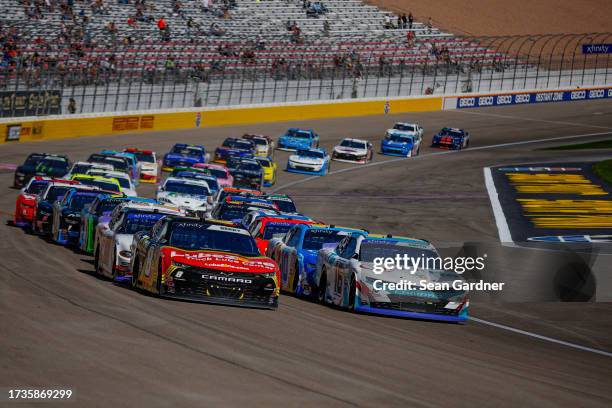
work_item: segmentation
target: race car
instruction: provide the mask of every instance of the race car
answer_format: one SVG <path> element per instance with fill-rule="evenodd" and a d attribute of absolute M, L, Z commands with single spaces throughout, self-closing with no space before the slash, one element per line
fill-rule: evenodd
<path fill-rule="evenodd" d="M 104 154 L 98 153 L 92 153 L 87 160 L 87 162 L 94 163 L 106 164 L 112 166 L 112 170 L 117 171 L 124 172 L 130 174 L 132 172 L 129 158 L 115 155 Z"/>
<path fill-rule="evenodd" d="M 381 153 L 387 155 L 410 157 L 415 156 L 419 154 L 420 147 L 422 140 L 423 128 L 416 124 L 397 122 L 393 128 L 387 130 L 384 138 L 381 142 Z"/>
<path fill-rule="evenodd" d="M 259 197 L 263 196 L 263 192 L 256 190 L 243 188 L 233 187 L 222 187 L 213 197 L 212 201 L 214 206 L 224 201 L 228 196 L 233 195 L 238 195 Z"/>
<path fill-rule="evenodd" d="M 47 184 L 52 181 L 57 181 L 59 180 L 41 176 L 34 176 L 29 181 L 21 190 L 16 200 L 13 224 L 16 226 L 30 228 L 33 222 L 37 195 L 46 188 Z"/>
<path fill-rule="evenodd" d="M 258 157 L 260 156 L 254 158 L 261 166 L 263 170 L 263 186 L 268 187 L 272 186 L 276 183 L 276 179 L 277 165 L 270 157 Z"/>
<path fill-rule="evenodd" d="M 234 222 L 238 223 L 243 219 L 245 215 L 252 211 L 261 210 L 278 210 L 277 206 L 269 201 L 250 197 L 248 198 L 237 196 L 228 196 L 223 201 L 218 203 L 210 215 L 214 219 Z"/>
<path fill-rule="evenodd" d="M 294 202 L 289 195 L 285 194 L 273 193 L 275 194 L 269 194 L 265 195 L 265 199 L 272 202 L 278 206 L 280 212 L 287 214 L 294 214 L 298 212 Z"/>
<path fill-rule="evenodd" d="M 103 177 L 103 178 L 114 179 L 119 183 L 121 192 L 128 196 L 133 197 L 137 197 L 138 195 L 136 188 L 129 174 L 121 172 L 115 171 L 111 171 L 94 168 L 87 170 L 87 175 Z"/>
<path fill-rule="evenodd" d="M 136 234 L 131 250 L 133 254 L 131 266 L 133 287 L 157 294 L 162 297 L 171 297 L 203 302 L 272 309 L 277 308 L 279 292 L 278 283 L 279 269 L 273 261 L 259 254 L 254 240 L 245 229 L 220 221 L 168 216 L 160 219 L 150 232 Z"/>
<path fill-rule="evenodd" d="M 249 140 L 229 137 L 225 139 L 221 146 L 216 148 L 213 161 L 217 163 L 225 163 L 229 157 L 245 158 L 249 158 L 253 157 L 255 150 L 255 146 L 253 141 Z"/>
<path fill-rule="evenodd" d="M 329 247 L 337 244 L 348 235 L 367 235 L 366 231 L 321 224 L 296 224 L 282 237 L 274 238 L 270 240 L 266 254 L 278 263 L 281 274 L 281 290 L 300 295 L 312 297 L 317 297 L 317 282 L 315 278 L 317 259 L 317 252 L 325 246 Z"/>
<path fill-rule="evenodd" d="M 209 170 L 210 174 L 216 177 L 220 187 L 232 187 L 233 183 L 233 177 L 229 171 L 225 166 L 217 164 L 211 163 L 199 163 L 193 166 L 195 168 L 199 168 Z"/>
<path fill-rule="evenodd" d="M 103 190 L 117 193 L 121 193 L 121 187 L 118 181 L 114 178 L 108 178 L 99 176 L 91 175 L 87 175 L 77 174 L 72 176 L 71 180 L 79 181 L 82 185 L 96 186 Z"/>
<path fill-rule="evenodd" d="M 94 266 L 97 274 L 110 278 L 117 282 L 131 282 L 131 272 L 130 265 L 132 256 L 131 247 L 135 233 L 149 231 L 158 220 L 166 216 L 183 215 L 176 207 L 150 203 L 125 202 L 118 205 L 112 212 L 108 224 L 99 224 L 96 228 L 94 258 Z"/>
<path fill-rule="evenodd" d="M 173 168 L 181 166 L 188 167 L 192 166 L 197 163 L 206 163 L 208 159 L 208 156 L 203 145 L 192 145 L 180 143 L 176 143 L 169 152 L 164 155 L 162 165 L 162 171 L 171 172 Z"/>
<path fill-rule="evenodd" d="M 131 153 L 135 155 L 138 164 L 140 168 L 140 181 L 147 183 L 157 183 L 159 176 L 159 168 L 155 152 L 151 150 L 145 150 L 134 148 L 127 148 L 123 152 Z"/>
<path fill-rule="evenodd" d="M 212 203 L 211 193 L 207 181 L 168 177 L 158 189 L 156 194 L 156 198 L 160 203 L 175 206 L 183 210 L 198 213 L 205 213 L 209 208 L 209 203 Z"/>
<path fill-rule="evenodd" d="M 110 171 L 114 171 L 113 165 L 106 163 L 100 163 L 84 162 L 80 161 L 74 163 L 70 169 L 70 170 L 64 177 L 67 179 L 71 179 L 74 175 L 81 174 L 86 175 L 88 171 L 92 169 L 96 169 Z"/>
<path fill-rule="evenodd" d="M 333 148 L 332 156 L 332 160 L 355 163 L 366 163 L 372 160 L 373 154 L 373 147 L 371 143 L 365 140 L 345 138 L 339 144 Z"/>
<path fill-rule="evenodd" d="M 444 128 L 439 132 L 433 136 L 432 143 L 431 147 L 436 147 L 444 149 L 459 150 L 469 147 L 470 140 L 469 133 L 462 129 L 452 128 Z"/>
<path fill-rule="evenodd" d="M 282 238 L 295 224 L 314 224 L 314 221 L 310 220 L 297 219 L 280 215 L 274 215 L 272 216 L 266 216 L 258 218 L 249 228 L 249 232 L 255 239 L 259 250 L 262 255 L 265 255 L 268 248 L 269 241 L 274 238 Z"/>
<path fill-rule="evenodd" d="M 255 148 L 254 152 L 255 156 L 262 157 L 273 157 L 274 153 L 274 143 L 273 139 L 269 136 L 256 134 L 243 134 L 242 138 L 253 142 Z"/>
<path fill-rule="evenodd" d="M 261 189 L 264 183 L 264 170 L 260 162 L 255 159 L 246 159 L 244 158 L 237 161 L 235 168 L 231 169 L 230 171 L 234 178 L 234 186 L 239 187 L 246 187 L 259 190 Z"/>
<path fill-rule="evenodd" d="M 65 245 L 78 242 L 80 232 L 81 212 L 85 206 L 91 204 L 101 192 L 99 188 L 94 186 L 75 186 L 66 192 L 61 200 L 57 200 L 53 205 L 53 220 L 51 232 L 51 237 L 53 241 L 61 245 Z"/>
<path fill-rule="evenodd" d="M 318 251 L 315 276 L 318 298 L 321 303 L 331 304 L 351 310 L 386 315 L 455 322 L 465 321 L 468 317 L 468 292 L 464 290 L 421 290 L 423 283 L 451 283 L 456 280 L 461 280 L 460 276 L 453 271 L 419 268 L 410 270 L 404 269 L 388 269 L 376 274 L 374 266 L 375 259 L 421 259 L 424 264 L 435 264 L 435 260 L 440 258 L 435 248 L 427 241 L 412 238 L 377 235 L 346 236 L 334 249 L 325 247 Z M 401 290 L 394 290 L 382 284 L 411 285 L 400 286 Z"/>
<path fill-rule="evenodd" d="M 279 138 L 277 149 L 291 151 L 301 149 L 319 148 L 319 135 L 312 130 L 308 130 L 295 128 L 290 128 L 284 135 Z"/>
<path fill-rule="evenodd" d="M 69 180 L 63 180 L 55 182 L 49 182 L 43 191 L 36 196 L 36 200 L 32 225 L 33 231 L 38 234 L 45 235 L 50 233 L 53 221 L 53 205 L 55 201 L 60 199 L 72 188 L 81 184 L 77 181 Z"/>
<path fill-rule="evenodd" d="M 33 176 L 46 176 L 56 178 L 62 178 L 67 174 L 71 165 L 69 158 L 65 155 L 61 155 L 41 153 L 31 153 L 26 159 L 23 164 L 17 167 L 14 174 L 13 186 L 16 188 L 23 188 Z"/>
<path fill-rule="evenodd" d="M 104 154 L 115 157 L 125 157 L 128 161 L 129 169 L 128 173 L 132 179 L 134 184 L 138 186 L 140 179 L 140 171 L 141 167 L 137 160 L 137 156 L 133 153 L 125 151 L 116 151 L 108 149 L 101 150 L 101 154 Z"/>
<path fill-rule="evenodd" d="M 288 172 L 318 175 L 322 176 L 328 173 L 330 169 L 330 157 L 323 148 L 310 148 L 308 149 L 298 149 L 295 154 L 289 156 L 287 163 L 286 170 Z"/>
<path fill-rule="evenodd" d="M 207 184 L 210 191 L 211 195 L 214 195 L 220 188 L 216 177 L 212 175 L 207 172 L 205 173 L 197 171 L 182 171 L 176 172 L 176 168 L 172 175 L 173 179 L 174 178 L 205 181 Z M 194 169 L 192 170 L 203 170 L 201 169 Z"/>

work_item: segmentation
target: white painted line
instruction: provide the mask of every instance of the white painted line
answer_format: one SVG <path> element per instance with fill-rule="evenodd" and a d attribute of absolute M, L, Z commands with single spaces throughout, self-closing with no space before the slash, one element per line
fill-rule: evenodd
<path fill-rule="evenodd" d="M 553 343 L 596 354 L 602 355 L 608 357 L 612 357 L 612 353 L 610 352 L 581 345 L 541 335 L 531 332 L 496 323 L 474 317 L 470 317 L 469 320 L 494 327 L 500 329 L 510 331 L 519 334 L 524 335 L 542 340 Z"/>
<path fill-rule="evenodd" d="M 453 112 L 459 112 L 467 114 L 493 117 L 507 119 L 526 121 L 564 125 L 574 126 L 581 127 L 588 127 L 602 129 L 612 129 L 612 127 L 570 122 L 549 120 L 532 118 L 527 118 L 516 116 L 490 113 L 470 111 L 461 109 L 458 109 Z"/>
<path fill-rule="evenodd" d="M 485 183 L 494 214 L 496 224 L 498 231 L 500 242 L 505 243 L 511 243 L 513 242 L 509 228 L 505 217 L 493 179 L 490 167 L 483 168 L 484 173 Z"/>

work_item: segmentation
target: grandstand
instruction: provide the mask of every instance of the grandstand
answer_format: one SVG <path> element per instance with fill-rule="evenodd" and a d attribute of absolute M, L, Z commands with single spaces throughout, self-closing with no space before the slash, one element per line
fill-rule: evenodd
<path fill-rule="evenodd" d="M 229 0 L 211 2 L 198 0 L 112 1 L 0 0 L 3 12 L 0 18 L 3 59 L 0 66 L 0 90 L 62 91 L 62 105 L 67 109 L 69 97 L 75 100 L 78 112 L 178 107 L 393 95 L 472 91 L 471 78 L 473 73 L 491 72 L 490 88 L 497 79 L 494 75 L 508 68 L 530 70 L 528 63 L 491 48 L 474 39 L 459 38 L 416 20 L 411 27 L 398 28 L 397 16 L 357 0 L 326 0 L 323 8 L 306 2 L 293 0 Z M 441 76 L 446 77 L 443 85 L 438 82 Z M 448 75 L 454 76 L 452 83 L 448 83 Z M 19 114 L 12 108 L 10 115 Z"/>

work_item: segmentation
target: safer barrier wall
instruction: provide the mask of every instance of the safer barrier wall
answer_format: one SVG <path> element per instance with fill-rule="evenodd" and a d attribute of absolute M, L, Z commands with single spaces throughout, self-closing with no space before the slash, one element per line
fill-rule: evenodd
<path fill-rule="evenodd" d="M 122 114 L 64 116 L 42 118 L 38 117 L 7 119 L 0 120 L 0 143 L 20 141 L 25 142 L 90 136 L 107 135 L 147 131 L 157 131 L 200 128 L 204 127 L 327 118 L 375 115 L 396 113 L 442 110 L 442 97 L 417 97 L 415 98 L 338 101 L 322 103 L 303 103 L 232 108 L 215 108 L 211 109 L 146 112 L 137 112 Z"/>

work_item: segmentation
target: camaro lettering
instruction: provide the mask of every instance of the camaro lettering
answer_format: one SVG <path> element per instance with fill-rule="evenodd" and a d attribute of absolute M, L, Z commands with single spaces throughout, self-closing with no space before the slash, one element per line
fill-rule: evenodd
<path fill-rule="evenodd" d="M 238 278 L 232 277 L 223 276 L 209 275 L 201 275 L 202 279 L 218 281 L 225 282 L 239 283 L 250 284 L 253 282 L 251 279 Z"/>

